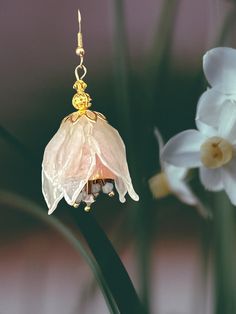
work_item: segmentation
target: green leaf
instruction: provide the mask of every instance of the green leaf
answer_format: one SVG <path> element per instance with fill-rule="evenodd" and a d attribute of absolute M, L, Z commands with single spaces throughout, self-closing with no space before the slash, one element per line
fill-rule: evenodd
<path fill-rule="evenodd" d="M 87 242 L 101 270 L 103 276 L 108 286 L 119 309 L 120 313 L 125 314 L 141 314 L 145 313 L 143 306 L 140 301 L 127 272 L 124 266 L 108 238 L 91 214 L 79 210 L 74 213 L 79 229 Z"/>
<path fill-rule="evenodd" d="M 2 190 L 0 190 L 0 202 L 16 210 L 22 211 L 38 219 L 47 224 L 51 227 L 57 231 L 71 244 L 73 248 L 81 254 L 91 269 L 100 287 L 103 294 L 108 307 L 110 311 L 110 313 L 115 314 L 119 313 L 117 306 L 107 284 L 99 266 L 96 261 L 86 250 L 75 233 L 66 226 L 55 217 L 53 216 L 49 216 L 45 210 L 35 203 L 14 193 Z"/>

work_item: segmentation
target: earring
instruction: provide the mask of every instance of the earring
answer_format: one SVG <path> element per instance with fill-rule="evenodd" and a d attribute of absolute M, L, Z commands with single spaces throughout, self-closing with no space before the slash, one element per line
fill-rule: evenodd
<path fill-rule="evenodd" d="M 79 24 L 78 41 L 78 46 L 75 53 L 80 57 L 80 62 L 75 71 L 76 81 L 73 87 L 77 93 L 73 96 L 72 103 L 77 110 L 64 118 L 59 129 L 48 144 L 45 149 L 42 165 L 42 191 L 49 210 L 49 215 L 55 210 L 60 200 L 64 197 L 67 203 L 72 206 L 77 207 L 83 202 L 85 205 L 84 211 L 89 211 L 91 207 L 100 193 L 104 193 L 111 197 L 114 195 L 114 185 L 118 193 L 120 202 L 125 202 L 125 195 L 128 191 L 130 197 L 137 202 L 139 198 L 133 188 L 127 164 L 125 146 L 117 130 L 112 127 L 107 121 L 105 116 L 98 112 L 90 110 L 91 100 L 89 94 L 85 92 L 87 85 L 83 80 L 87 72 L 83 62 L 85 53 L 83 46 L 81 27 L 81 17 L 79 9 L 78 11 L 78 20 Z M 80 70 L 83 75 L 78 75 Z"/>

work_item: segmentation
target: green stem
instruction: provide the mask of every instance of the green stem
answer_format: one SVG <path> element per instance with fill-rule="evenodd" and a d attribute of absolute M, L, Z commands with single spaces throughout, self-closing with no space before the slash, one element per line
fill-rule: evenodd
<path fill-rule="evenodd" d="M 109 309 L 110 313 L 114 314 L 118 314 L 119 312 L 111 293 L 109 289 L 98 265 L 94 258 L 86 251 L 78 238 L 70 229 L 63 224 L 56 218 L 52 216 L 48 216 L 44 209 L 39 206 L 33 202 L 27 199 L 10 192 L 0 190 L 0 202 L 5 205 L 11 208 L 19 210 L 24 212 L 42 221 L 59 232 L 72 246 L 73 248 L 81 254 L 91 269 L 100 287 L 106 301 L 106 303 Z"/>
<path fill-rule="evenodd" d="M 169 58 L 169 51 L 171 46 L 175 22 L 178 11 L 177 9 L 181 0 L 165 0 L 160 14 L 160 21 L 157 26 L 157 30 L 155 34 L 154 41 L 149 60 L 148 68 L 152 75 L 151 76 L 155 75 L 155 76 L 161 72 L 163 72 L 162 67 L 168 62 L 163 62 Z"/>
<path fill-rule="evenodd" d="M 219 36 L 216 40 L 216 47 L 219 46 L 225 45 L 227 41 L 227 36 L 228 38 L 231 29 L 233 29 L 233 27 L 236 22 L 236 7 L 234 7 L 234 9 L 230 11 L 227 15 L 225 19 Z"/>
<path fill-rule="evenodd" d="M 116 94 L 116 114 L 118 118 L 119 123 L 122 123 L 122 128 L 124 132 L 125 140 L 129 140 L 129 133 L 131 120 L 130 119 L 130 101 L 129 97 L 128 64 L 128 50 L 126 34 L 125 25 L 124 8 L 124 4 L 123 0 L 113 0 L 114 24 L 114 36 L 113 34 L 114 42 L 114 50 L 113 54 L 114 58 L 114 74 Z"/>
<path fill-rule="evenodd" d="M 122 126 L 123 134 L 128 145 L 128 154 L 133 163 L 130 163 L 131 168 L 130 169 L 133 174 L 134 182 L 139 182 L 141 175 L 141 171 L 137 172 L 138 164 L 136 150 L 134 144 L 135 140 L 134 133 L 137 127 L 137 123 L 131 114 L 132 105 L 130 103 L 130 96 L 129 92 L 131 88 L 128 75 L 129 71 L 128 50 L 127 40 L 125 27 L 124 4 L 124 0 L 113 0 L 114 24 L 114 45 L 115 85 L 116 89 L 117 111 L 118 120 L 122 122 Z M 135 229 L 136 239 L 137 262 L 139 270 L 140 287 L 142 299 L 146 313 L 149 313 L 149 289 L 150 283 L 149 278 L 150 252 L 149 233 L 150 235 L 148 223 L 143 223 L 147 221 L 147 216 L 142 214 L 147 211 L 146 208 L 147 204 L 143 202 L 130 208 L 129 214 L 129 218 Z M 139 162 L 143 163 L 143 160 Z"/>
<path fill-rule="evenodd" d="M 214 256 L 215 260 L 216 287 L 215 308 L 215 314 L 230 314 L 235 313 L 236 309 L 235 291 L 235 274 L 236 276 L 235 267 L 235 224 L 234 220 L 235 218 L 235 208 L 231 204 L 227 196 L 223 193 L 219 193 L 215 195 L 215 226 L 214 230 L 215 240 L 215 247 L 214 245 L 215 252 Z"/>
<path fill-rule="evenodd" d="M 126 270 L 120 259 L 106 235 L 101 228 L 93 218 L 92 215 L 87 213 L 83 211 L 74 212 L 79 229 L 83 235 L 87 242 L 97 262 L 113 296 L 119 309 L 120 313 L 125 314 L 141 314 L 145 313 L 142 305 L 137 295 L 132 283 Z"/>

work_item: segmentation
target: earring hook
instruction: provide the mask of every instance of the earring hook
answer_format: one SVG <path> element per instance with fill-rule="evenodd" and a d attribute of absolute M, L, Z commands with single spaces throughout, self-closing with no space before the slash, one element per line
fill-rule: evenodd
<path fill-rule="evenodd" d="M 80 79 L 84 78 L 85 74 L 86 76 L 87 71 L 86 67 L 83 64 L 85 51 L 83 47 L 82 29 L 81 22 L 81 14 L 79 8 L 78 11 L 78 15 L 79 31 L 77 35 L 78 44 L 77 46 L 76 53 L 80 58 L 80 64 L 76 67 L 75 71 L 75 75 L 77 79 L 79 78 L 78 69 L 82 69 L 84 72 L 81 77 Z"/>
<path fill-rule="evenodd" d="M 78 17 L 79 29 L 79 33 L 81 33 L 81 14 L 79 8 L 78 11 Z"/>

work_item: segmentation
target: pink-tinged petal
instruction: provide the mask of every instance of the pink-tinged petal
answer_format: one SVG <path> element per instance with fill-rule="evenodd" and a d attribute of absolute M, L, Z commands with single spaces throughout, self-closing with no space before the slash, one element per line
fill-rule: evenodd
<path fill-rule="evenodd" d="M 224 187 L 225 190 L 233 205 L 236 205 L 236 159 L 234 158 L 233 160 L 223 167 L 222 168 L 222 179 Z"/>
<path fill-rule="evenodd" d="M 219 47 L 212 49 L 205 54 L 203 58 L 203 67 L 205 75 L 208 81 L 212 87 L 220 92 L 225 93 L 236 93 L 236 50 L 231 48 L 225 47 Z"/>
<path fill-rule="evenodd" d="M 189 168 L 199 167 L 201 165 L 200 156 L 200 147 L 202 143 L 206 140 L 206 137 L 197 130 L 188 130 L 178 134 L 169 140 L 165 146 L 162 152 L 162 159 L 166 162 L 170 164 L 174 165 L 178 167 Z"/>
<path fill-rule="evenodd" d="M 82 116 L 76 124 L 73 124 L 68 120 L 62 123 L 58 131 L 51 140 L 45 149 L 42 166 L 43 178 L 43 194 L 49 208 L 50 213 L 55 209 L 59 199 L 58 195 L 63 195 L 68 204 L 72 205 L 92 173 L 96 163 L 95 160 L 95 155 L 91 149 L 91 144 L 87 140 L 88 136 L 92 131 L 94 123 L 90 122 L 87 118 Z"/>
<path fill-rule="evenodd" d="M 200 168 L 200 178 L 201 182 L 206 189 L 210 191 L 219 191 L 223 190 L 223 184 L 221 176 L 221 168 L 213 169 L 211 169 L 207 168 L 203 166 L 201 167 Z"/>
<path fill-rule="evenodd" d="M 115 129 L 105 121 L 99 118 L 95 124 L 91 138 L 91 140 L 94 152 L 96 153 L 103 164 L 116 175 L 115 184 L 119 195 L 121 203 L 125 201 L 124 195 L 128 192 L 131 198 L 138 202 L 139 198 L 135 191 L 134 191 L 129 172 L 126 157 L 126 153 L 125 146 L 117 130 Z"/>
<path fill-rule="evenodd" d="M 198 129 L 204 134 L 210 137 L 210 136 L 214 136 L 217 134 L 215 134 L 219 124 L 219 119 L 220 113 L 225 104 L 229 101 L 226 95 L 223 94 L 213 89 L 208 89 L 200 98 L 198 102 L 196 116 L 196 124 Z"/>

